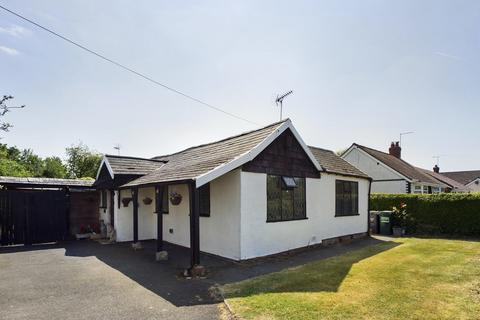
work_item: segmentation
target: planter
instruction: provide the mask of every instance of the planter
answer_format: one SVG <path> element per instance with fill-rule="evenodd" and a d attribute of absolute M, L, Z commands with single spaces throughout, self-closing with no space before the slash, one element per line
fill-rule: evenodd
<path fill-rule="evenodd" d="M 175 206 L 180 204 L 182 200 L 182 198 L 181 194 L 177 193 L 173 192 L 175 193 L 171 193 L 169 198 L 171 203 L 171 204 Z"/>
<path fill-rule="evenodd" d="M 129 203 L 132 199 L 131 197 L 125 197 L 127 198 L 122 198 L 122 202 L 124 207 L 128 207 Z"/>
<path fill-rule="evenodd" d="M 393 234 L 393 236 L 396 237 L 403 237 L 401 236 L 405 235 L 405 228 L 401 227 L 394 227 L 392 228 Z"/>
<path fill-rule="evenodd" d="M 152 199 L 148 197 L 147 197 L 142 200 L 145 205 L 150 205 L 152 203 Z"/>
<path fill-rule="evenodd" d="M 78 234 L 75 234 L 76 239 L 78 240 L 85 239 L 89 239 L 92 235 L 92 233 L 82 233 Z"/>

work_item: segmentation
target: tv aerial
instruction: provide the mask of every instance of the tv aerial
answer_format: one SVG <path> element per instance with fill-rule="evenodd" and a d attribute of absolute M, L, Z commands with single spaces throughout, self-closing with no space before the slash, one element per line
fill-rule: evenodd
<path fill-rule="evenodd" d="M 289 95 L 293 93 L 293 92 L 291 89 L 290 91 L 281 95 L 277 95 L 277 97 L 275 101 L 277 106 L 280 105 L 280 121 L 282 120 L 283 116 L 283 99 Z"/>

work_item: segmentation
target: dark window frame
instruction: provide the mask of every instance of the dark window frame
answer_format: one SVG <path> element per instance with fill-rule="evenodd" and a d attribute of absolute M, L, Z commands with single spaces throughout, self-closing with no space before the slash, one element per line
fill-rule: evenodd
<path fill-rule="evenodd" d="M 108 205 L 107 190 L 105 189 L 101 189 L 100 192 L 100 203 L 99 208 L 102 209 L 106 209 Z"/>
<path fill-rule="evenodd" d="M 358 185 L 359 185 L 358 181 L 346 180 L 340 180 L 336 179 L 335 182 L 335 217 L 355 216 L 359 216 L 359 208 Z"/>
<path fill-rule="evenodd" d="M 273 175 L 267 174 L 267 216 L 266 223 L 302 220 L 308 219 L 306 211 L 306 179 L 303 177 L 292 177 L 295 181 L 296 187 L 286 186 L 284 177 L 279 175 Z"/>
<path fill-rule="evenodd" d="M 210 193 L 210 183 L 208 183 L 198 188 L 199 214 L 200 217 L 210 217 L 211 208 Z"/>

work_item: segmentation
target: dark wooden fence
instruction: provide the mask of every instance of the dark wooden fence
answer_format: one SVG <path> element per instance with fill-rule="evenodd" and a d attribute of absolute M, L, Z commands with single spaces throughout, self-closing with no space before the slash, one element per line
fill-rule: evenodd
<path fill-rule="evenodd" d="M 28 244 L 48 242 L 63 240 L 68 236 L 68 229 L 69 195 L 63 190 L 0 190 L 0 245 L 23 244 Z"/>

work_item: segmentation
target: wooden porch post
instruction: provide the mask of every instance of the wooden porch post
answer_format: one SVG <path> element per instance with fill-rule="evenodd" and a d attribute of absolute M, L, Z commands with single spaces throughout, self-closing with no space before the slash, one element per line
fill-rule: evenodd
<path fill-rule="evenodd" d="M 110 203 L 109 208 L 110 220 L 111 228 L 114 229 L 114 202 L 115 192 L 112 188 L 110 191 Z"/>
<path fill-rule="evenodd" d="M 190 271 L 193 276 L 198 275 L 195 270 L 200 264 L 200 251 L 199 244 L 200 246 L 199 223 L 199 200 L 198 189 L 196 188 L 195 181 L 193 181 L 189 184 L 190 214 L 190 240 L 191 262 L 191 267 Z"/>
<path fill-rule="evenodd" d="M 164 187 L 162 186 L 156 186 L 155 189 L 155 194 L 156 198 L 155 199 L 156 209 L 155 211 L 157 215 L 157 252 L 163 251 L 163 199 Z"/>
<path fill-rule="evenodd" d="M 168 191 L 168 186 L 155 186 L 155 211 L 157 215 L 157 242 L 156 261 L 168 260 L 168 251 L 164 250 L 163 243 L 163 214 L 164 210 L 163 205 L 163 197 L 164 193 Z"/>
<path fill-rule="evenodd" d="M 134 187 L 132 190 L 133 211 L 133 243 L 134 247 L 137 244 L 138 240 L 138 187 Z"/>

